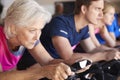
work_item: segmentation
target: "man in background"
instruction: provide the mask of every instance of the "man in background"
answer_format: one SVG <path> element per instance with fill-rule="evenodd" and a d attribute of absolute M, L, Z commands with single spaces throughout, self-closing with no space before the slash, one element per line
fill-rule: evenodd
<path fill-rule="evenodd" d="M 62 15 L 64 11 L 64 8 L 63 3 L 59 2 L 58 2 L 56 3 L 55 4 L 55 15 L 54 13 L 53 17 L 60 15 Z"/>

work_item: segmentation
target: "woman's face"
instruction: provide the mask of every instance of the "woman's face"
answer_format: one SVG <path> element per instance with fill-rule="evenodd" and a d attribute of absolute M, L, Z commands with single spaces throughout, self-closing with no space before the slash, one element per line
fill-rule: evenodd
<path fill-rule="evenodd" d="M 114 19 L 115 9 L 111 7 L 107 12 L 106 14 L 105 12 L 103 19 L 105 24 L 107 25 L 111 25 Z"/>
<path fill-rule="evenodd" d="M 22 45 L 28 49 L 32 49 L 34 46 L 36 41 L 40 39 L 39 38 L 41 34 L 41 30 L 44 26 L 44 21 L 42 20 L 41 20 L 34 22 L 31 26 L 23 27 L 17 27 L 17 31 L 16 29 L 17 33 L 16 38 L 18 41 L 20 45 Z"/>

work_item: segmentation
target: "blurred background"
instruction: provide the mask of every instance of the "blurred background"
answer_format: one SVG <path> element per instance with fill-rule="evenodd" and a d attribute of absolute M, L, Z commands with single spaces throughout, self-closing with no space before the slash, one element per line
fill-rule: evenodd
<path fill-rule="evenodd" d="M 68 13 L 72 11 L 73 11 L 74 5 L 74 1 L 76 0 L 35 0 L 42 5 L 50 12 L 52 13 L 50 14 L 54 14 L 55 12 L 55 5 L 58 1 L 59 2 L 63 3 L 64 9 L 64 13 Z M 11 4 L 14 0 L 0 0 L 0 1 L 3 5 L 4 7 L 2 15 L 2 19 L 4 17 L 7 9 Z M 105 0 L 111 2 L 115 5 L 117 12 L 119 12 L 120 10 L 120 0 Z"/>
<path fill-rule="evenodd" d="M 36 0 L 39 4 L 46 8 L 52 15 L 55 14 L 55 5 L 58 3 L 62 3 L 63 5 L 64 10 L 63 11 L 64 14 L 68 14 L 69 12 L 73 12 L 74 6 L 74 4 L 75 0 Z M 0 0 L 1 4 L 2 2 L 3 7 L 3 11 L 1 15 L 1 18 L 5 18 L 4 17 L 6 13 L 6 11 L 11 4 L 14 0 Z M 120 5 L 120 0 L 105 0 L 111 2 L 116 8 L 116 12 L 120 12 L 120 7 L 119 9 Z"/>

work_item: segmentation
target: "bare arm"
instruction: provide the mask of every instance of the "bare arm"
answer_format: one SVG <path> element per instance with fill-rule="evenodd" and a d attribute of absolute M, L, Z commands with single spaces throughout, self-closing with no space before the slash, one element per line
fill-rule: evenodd
<path fill-rule="evenodd" d="M 114 33 L 113 32 L 109 32 L 109 36 L 110 35 L 112 39 L 116 41 L 116 38 Z"/>
<path fill-rule="evenodd" d="M 0 80 L 37 80 L 44 77 L 41 75 L 40 74 L 38 78 L 37 73 L 33 72 L 35 71 L 32 71 L 28 70 L 30 71 L 25 70 L 23 71 L 10 71 L 4 72 L 0 72 Z"/>
<path fill-rule="evenodd" d="M 91 55 L 89 54 L 82 54 L 76 53 L 75 55 L 70 44 L 67 38 L 62 37 L 58 36 L 56 36 L 52 38 L 52 41 L 54 46 L 61 58 L 69 62 L 67 63 L 70 64 L 74 63 L 77 59 L 87 58 Z M 72 58 L 71 59 L 71 60 L 68 59 Z"/>
<path fill-rule="evenodd" d="M 112 51 L 109 55 L 109 52 L 103 52 L 89 53 L 79 54 L 81 53 L 74 53 L 70 44 L 67 38 L 62 37 L 58 36 L 56 36 L 52 38 L 52 41 L 54 46 L 61 58 L 67 61 L 68 61 L 69 64 L 71 64 L 75 62 L 76 60 L 85 59 L 89 59 L 93 61 L 94 62 L 104 60 L 108 60 L 107 56 L 108 58 L 109 56 L 109 60 L 115 58 L 116 54 L 116 52 L 113 53 Z M 96 47 L 93 46 L 92 48 L 91 44 L 93 43 L 89 44 L 89 48 L 90 46 L 92 50 L 93 49 Z M 89 39 L 88 39 L 82 43 L 87 42 L 86 44 L 89 43 Z"/>
<path fill-rule="evenodd" d="M 117 44 L 116 43 L 114 36 L 113 38 L 113 34 L 112 37 L 108 32 L 106 28 L 106 26 L 104 26 L 103 28 L 102 26 L 101 32 L 102 33 L 100 33 L 103 38 L 106 42 L 108 46 L 113 47 Z"/>
<path fill-rule="evenodd" d="M 48 53 L 42 45 L 40 42 L 38 45 L 33 48 L 34 49 L 29 50 L 30 54 L 36 59 L 36 61 L 42 65 L 45 65 L 49 63 L 49 61 L 52 61 L 53 59 Z"/>
<path fill-rule="evenodd" d="M 35 59 L 39 64 L 43 66 L 43 65 L 54 64 L 64 62 L 64 60 L 62 59 L 53 59 L 51 56 L 42 45 L 40 42 L 37 46 L 30 50 L 29 51 L 30 53 Z"/>
<path fill-rule="evenodd" d="M 82 47 L 86 52 L 90 52 L 94 50 L 96 47 L 94 43 L 93 42 L 90 37 L 88 38 L 81 41 L 80 40 L 80 44 Z"/>
<path fill-rule="evenodd" d="M 97 39 L 95 35 L 94 26 L 90 25 L 89 26 L 89 33 L 92 40 L 96 46 L 97 47 L 99 47 L 101 45 Z"/>
<path fill-rule="evenodd" d="M 49 65 L 42 67 L 41 68 L 39 64 L 37 64 L 35 65 L 26 70 L 19 71 L 17 70 L 2 72 L 0 72 L 0 80 L 38 80 L 45 77 L 52 80 L 62 80 L 66 79 L 69 75 L 73 75 L 75 73 L 71 72 L 70 67 L 69 67 L 66 65 L 62 63 L 58 63 L 60 64 Z"/>

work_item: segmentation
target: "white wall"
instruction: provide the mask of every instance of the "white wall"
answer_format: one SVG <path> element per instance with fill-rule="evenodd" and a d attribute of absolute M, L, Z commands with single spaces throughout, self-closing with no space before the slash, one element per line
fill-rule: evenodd
<path fill-rule="evenodd" d="M 14 0 L 1 0 L 1 2 L 3 5 L 4 6 L 3 11 L 1 15 L 1 18 L 4 18 L 7 10 L 10 5 L 11 5 Z"/>
<path fill-rule="evenodd" d="M 76 1 L 74 0 L 36 0 L 39 4 L 46 8 L 51 14 L 54 14 L 54 9 L 55 11 L 54 7 L 54 3 L 57 1 Z M 6 11 L 11 4 L 14 0 L 1 0 L 2 4 L 4 5 L 4 9 L 2 10 L 4 10 L 2 16 L 3 19 L 4 15 L 5 17 Z M 120 7 L 119 3 L 120 5 L 120 0 L 106 0 L 109 1 L 113 1 L 111 2 L 115 3 L 115 5 L 118 11 L 120 11 L 119 7 Z"/>

